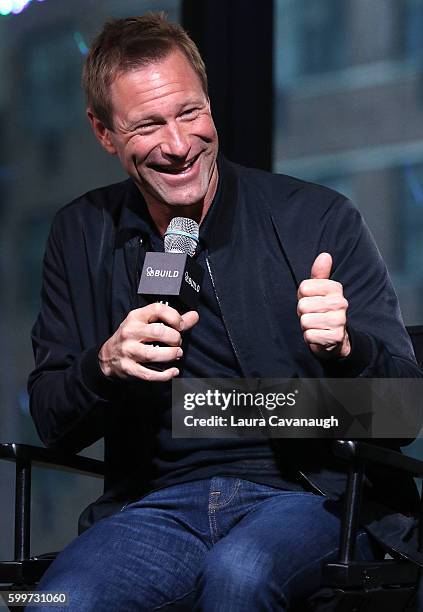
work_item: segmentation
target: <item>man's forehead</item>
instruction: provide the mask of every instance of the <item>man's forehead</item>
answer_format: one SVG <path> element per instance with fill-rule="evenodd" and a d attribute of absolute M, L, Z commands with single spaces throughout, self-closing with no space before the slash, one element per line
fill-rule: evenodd
<path fill-rule="evenodd" d="M 112 104 L 115 111 L 132 114 L 152 109 L 157 110 L 169 103 L 175 107 L 181 107 L 187 104 L 199 104 L 207 101 L 207 97 L 203 90 L 200 79 L 192 68 L 187 59 L 183 56 L 183 64 L 178 57 L 176 69 L 173 61 L 166 63 L 166 59 L 141 67 L 122 72 L 117 75 L 112 83 L 110 90 Z"/>
<path fill-rule="evenodd" d="M 185 83 L 190 82 L 193 87 L 198 86 L 202 88 L 201 80 L 189 60 L 183 52 L 178 49 L 173 49 L 163 57 L 151 60 L 146 63 L 126 69 L 120 69 L 116 71 L 111 83 L 111 88 L 115 88 L 128 81 L 138 82 L 141 87 L 144 83 L 146 92 L 160 84 L 161 81 L 173 82 L 178 82 L 182 79 Z"/>

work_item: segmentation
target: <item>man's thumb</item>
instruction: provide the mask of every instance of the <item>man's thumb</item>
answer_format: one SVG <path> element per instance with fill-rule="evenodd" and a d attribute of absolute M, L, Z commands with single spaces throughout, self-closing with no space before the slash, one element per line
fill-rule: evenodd
<path fill-rule="evenodd" d="M 332 256 L 328 253 L 320 253 L 315 260 L 312 266 L 311 273 L 311 279 L 329 279 L 330 277 L 332 265 Z"/>

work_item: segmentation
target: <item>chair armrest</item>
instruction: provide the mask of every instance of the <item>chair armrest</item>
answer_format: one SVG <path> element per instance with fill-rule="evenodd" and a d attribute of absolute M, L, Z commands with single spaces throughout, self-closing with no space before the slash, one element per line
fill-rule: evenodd
<path fill-rule="evenodd" d="M 98 477 L 104 477 L 104 462 L 90 458 L 84 457 L 77 455 L 69 455 L 55 450 L 24 444 L 8 443 L 4 443 L 0 445 L 0 459 L 16 462 L 21 462 L 41 467 L 44 467 L 83 474 Z"/>
<path fill-rule="evenodd" d="M 30 524 L 31 502 L 31 474 L 33 465 L 77 473 L 97 477 L 104 477 L 104 462 L 85 457 L 68 455 L 59 451 L 24 444 L 4 443 L 0 445 L 0 459 L 14 462 L 16 471 L 15 482 L 15 547 L 14 560 L 20 564 L 30 558 Z"/>
<path fill-rule="evenodd" d="M 336 440 L 333 444 L 333 451 L 336 456 L 349 462 L 344 504 L 345 508 L 341 523 L 340 549 L 338 563 L 343 567 L 349 565 L 354 557 L 354 550 L 357 532 L 362 493 L 362 484 L 365 471 L 365 463 L 370 462 L 404 471 L 413 476 L 423 476 L 423 462 L 387 448 L 355 440 Z"/>
<path fill-rule="evenodd" d="M 371 462 L 395 468 L 406 472 L 415 477 L 423 477 L 423 461 L 404 455 L 402 453 L 383 447 L 359 441 L 347 440 L 335 440 L 333 447 L 333 451 L 336 456 L 343 459 L 350 460 L 357 459 L 363 462 Z"/>

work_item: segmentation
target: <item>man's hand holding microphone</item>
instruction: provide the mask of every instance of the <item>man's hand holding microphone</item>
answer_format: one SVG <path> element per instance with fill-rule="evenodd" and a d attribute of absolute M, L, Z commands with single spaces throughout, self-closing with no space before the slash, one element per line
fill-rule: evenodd
<path fill-rule="evenodd" d="M 148 381 L 167 381 L 178 375 L 180 370 L 172 364 L 182 357 L 182 333 L 192 328 L 199 320 L 198 313 L 193 310 L 181 315 L 174 308 L 162 303 L 152 303 L 147 306 L 131 311 L 113 335 L 102 347 L 99 353 L 99 361 L 102 372 L 109 377 L 127 378 L 133 377 Z M 169 363 L 169 368 L 159 371 L 149 368 L 148 364 Z M 162 346 L 155 346 L 158 342 Z"/>
<path fill-rule="evenodd" d="M 113 335 L 104 344 L 98 354 L 100 368 L 105 376 L 124 379 L 132 377 L 144 380 L 161 382 L 170 380 L 180 373 L 175 363 L 182 358 L 182 333 L 190 330 L 199 321 L 199 314 L 194 310 L 198 302 L 203 270 L 193 259 L 199 238 L 199 226 L 194 220 L 183 217 L 174 217 L 167 228 L 164 238 L 165 252 L 146 252 L 138 290 L 151 304 L 131 311 Z"/>

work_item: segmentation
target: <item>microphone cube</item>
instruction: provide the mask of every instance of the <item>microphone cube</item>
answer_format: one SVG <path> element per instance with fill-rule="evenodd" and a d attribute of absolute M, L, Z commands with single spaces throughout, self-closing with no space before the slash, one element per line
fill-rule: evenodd
<path fill-rule="evenodd" d="M 146 297 L 152 302 L 167 302 L 181 313 L 191 310 L 195 310 L 198 304 L 200 291 L 204 273 L 203 268 L 187 254 L 183 253 L 147 252 L 145 258 L 138 289 L 138 293 Z"/>

